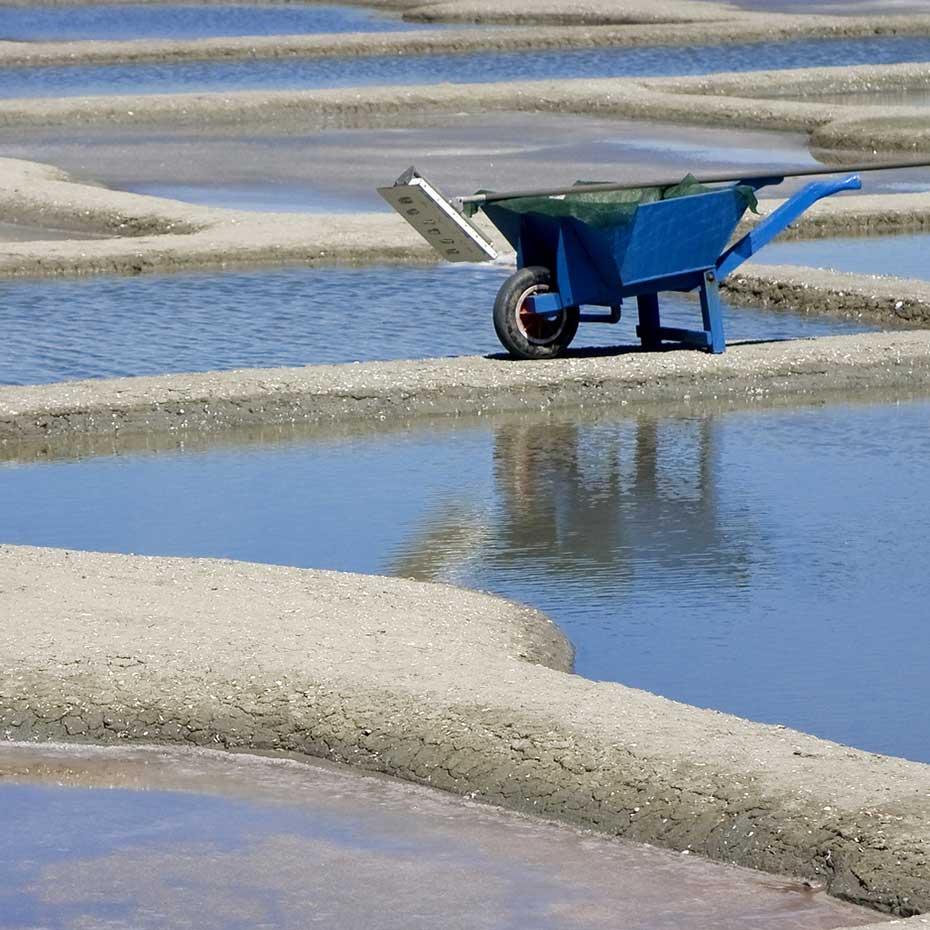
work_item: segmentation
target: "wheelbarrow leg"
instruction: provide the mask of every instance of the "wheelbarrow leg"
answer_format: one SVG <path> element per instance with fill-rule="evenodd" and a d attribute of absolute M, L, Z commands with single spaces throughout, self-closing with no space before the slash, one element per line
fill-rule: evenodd
<path fill-rule="evenodd" d="M 714 354 L 720 354 L 725 352 L 725 339 L 718 281 L 716 274 L 712 271 L 707 271 L 704 276 L 700 289 L 700 297 L 704 329 L 709 337 L 709 349 Z"/>
<path fill-rule="evenodd" d="M 661 328 L 658 296 L 655 292 L 648 294 L 641 294 L 637 298 L 639 324 L 637 330 L 643 348 L 650 349 L 657 349 L 661 344 L 660 328 Z"/>

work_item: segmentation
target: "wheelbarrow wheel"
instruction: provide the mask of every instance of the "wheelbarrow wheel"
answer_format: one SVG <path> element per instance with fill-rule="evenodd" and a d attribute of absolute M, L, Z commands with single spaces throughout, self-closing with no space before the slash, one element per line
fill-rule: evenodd
<path fill-rule="evenodd" d="M 550 271 L 544 267 L 530 266 L 521 269 L 507 279 L 498 292 L 493 311 L 494 326 L 499 339 L 512 356 L 519 359 L 544 359 L 558 357 L 568 346 L 576 334 L 579 323 L 579 308 L 565 307 L 555 316 L 537 314 L 528 307 L 528 299 L 537 294 L 547 293 L 550 289 Z"/>

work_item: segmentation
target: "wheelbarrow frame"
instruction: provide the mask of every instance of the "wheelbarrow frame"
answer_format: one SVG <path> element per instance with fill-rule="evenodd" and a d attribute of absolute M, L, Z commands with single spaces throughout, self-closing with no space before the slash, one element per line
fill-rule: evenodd
<path fill-rule="evenodd" d="M 674 244 L 669 242 L 671 273 L 655 273 L 655 268 L 637 276 L 634 263 L 624 262 L 610 274 L 604 274 L 605 255 L 595 255 L 576 228 L 582 221 L 568 217 L 542 217 L 528 214 L 516 233 L 504 223 L 502 230 L 516 250 L 518 269 L 541 267 L 549 269 L 551 280 L 550 290 L 527 297 L 521 306 L 530 313 L 553 318 L 572 308 L 606 306 L 607 313 L 579 312 L 579 322 L 618 323 L 624 299 L 636 297 L 638 313 L 637 335 L 644 348 L 657 349 L 666 341 L 696 347 L 718 354 L 726 350 L 719 286 L 726 277 L 792 224 L 818 200 L 842 191 L 861 189 L 861 181 L 857 173 L 841 178 L 812 182 L 803 187 L 727 249 L 723 240 L 711 255 L 706 252 L 695 267 L 676 266 Z M 639 205 L 635 222 L 656 223 L 656 214 L 663 210 L 682 218 L 710 198 L 734 196 L 736 187 L 743 185 L 756 190 L 783 182 L 783 176 L 748 179 L 710 192 Z M 662 326 L 659 298 L 661 292 L 694 292 L 699 292 L 703 326 L 700 330 Z M 723 230 L 723 239 L 728 240 L 746 206 L 733 216 L 732 226 Z M 482 205 L 490 220 L 498 224 L 494 204 Z M 549 230 L 549 237 L 540 236 L 541 220 Z"/>

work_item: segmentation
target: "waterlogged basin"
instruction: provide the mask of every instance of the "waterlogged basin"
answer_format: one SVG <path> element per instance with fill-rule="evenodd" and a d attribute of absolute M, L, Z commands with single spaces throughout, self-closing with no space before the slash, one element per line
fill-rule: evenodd
<path fill-rule="evenodd" d="M 764 264 L 787 264 L 817 267 L 862 274 L 887 275 L 930 280 L 930 234 L 915 234 L 898 236 L 826 239 L 810 241 L 773 243 L 765 248 L 753 262 Z"/>
<path fill-rule="evenodd" d="M 716 72 L 871 64 L 875 65 L 930 60 L 930 37 L 885 37 L 864 39 L 823 39 L 751 44 L 550 51 L 448 55 L 381 56 L 344 58 L 179 62 L 91 66 L 79 65 L 0 69 L 0 97 L 51 97 L 113 94 L 177 93 L 190 91 L 291 90 L 395 84 L 470 83 L 527 80 L 624 77 L 692 75 Z"/>
<path fill-rule="evenodd" d="M 195 436 L 179 438 L 180 449 L 152 455 L 134 454 L 127 444 L 114 456 L 35 463 L 34 452 L 10 450 L 0 486 L 1 538 L 4 542 L 145 554 L 211 556 L 444 580 L 487 590 L 542 608 L 560 623 L 577 648 L 576 671 L 591 678 L 618 681 L 686 702 L 798 728 L 859 747 L 930 762 L 927 606 L 930 589 L 925 557 L 926 526 L 930 523 L 930 401 L 719 413 L 699 412 L 659 418 L 631 411 L 504 418 L 457 425 L 446 420 L 355 435 L 351 427 L 335 427 L 272 442 L 268 434 L 199 441 Z"/>
<path fill-rule="evenodd" d="M 795 882 L 536 821 L 401 782 L 356 773 L 334 766 L 169 749 L 92 749 L 0 744 L 0 800 L 5 826 L 0 836 L 0 927 L 20 930 L 85 926 L 132 927 L 136 930 L 241 930 L 319 925 L 338 930 L 372 926 L 410 930 L 486 930 L 531 927 L 541 930 L 594 930 L 615 927 L 618 912 L 629 930 L 817 930 L 875 922 L 879 915 L 835 902 Z"/>
<path fill-rule="evenodd" d="M 422 267 L 395 267 L 296 269 L 242 273 L 183 274 L 167 276 L 0 282 L 0 383 L 36 383 L 83 378 L 188 371 L 502 352 L 493 330 L 490 311 L 497 291 L 512 268 L 493 265 L 441 265 Z M 729 340 L 794 338 L 869 329 L 860 322 L 749 309 L 726 310 Z M 628 319 L 615 326 L 582 325 L 576 347 L 634 344 L 635 304 Z M 663 318 L 671 325 L 692 325 L 701 318 L 696 300 L 667 294 Z"/>
<path fill-rule="evenodd" d="M 310 33 L 366 32 L 405 30 L 425 27 L 363 7 L 355 6 L 290 4 L 277 6 L 253 4 L 211 4 L 157 3 L 143 5 L 110 3 L 79 6 L 0 5 L 0 40 L 39 41 L 82 40 L 124 40 L 154 38 L 186 39 L 219 36 L 288 35 Z"/>

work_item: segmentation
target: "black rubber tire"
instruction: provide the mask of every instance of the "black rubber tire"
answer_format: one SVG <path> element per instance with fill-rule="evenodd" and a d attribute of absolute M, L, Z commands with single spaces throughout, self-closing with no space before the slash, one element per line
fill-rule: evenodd
<path fill-rule="evenodd" d="M 579 323 L 579 309 L 575 307 L 564 308 L 556 318 L 536 317 L 536 332 L 529 331 L 526 326 L 526 315 L 521 319 L 521 308 L 527 296 L 535 292 L 542 293 L 548 291 L 551 279 L 549 270 L 540 266 L 530 266 L 518 270 L 505 281 L 499 291 L 494 304 L 493 317 L 496 333 L 502 344 L 514 358 L 530 360 L 556 358 L 567 348 L 576 334 Z"/>

